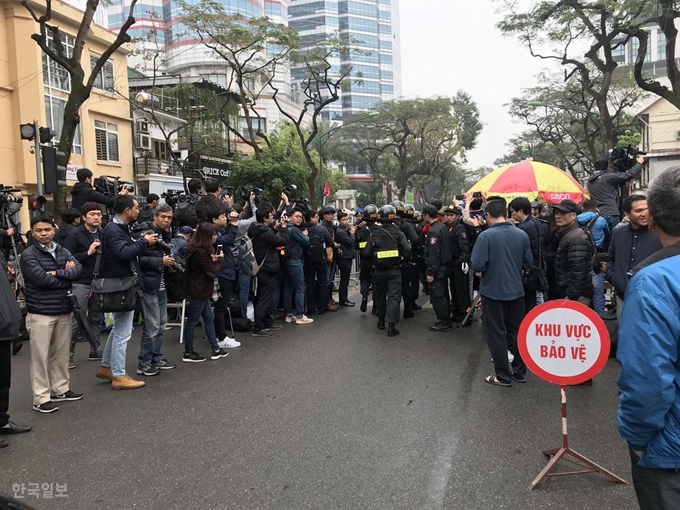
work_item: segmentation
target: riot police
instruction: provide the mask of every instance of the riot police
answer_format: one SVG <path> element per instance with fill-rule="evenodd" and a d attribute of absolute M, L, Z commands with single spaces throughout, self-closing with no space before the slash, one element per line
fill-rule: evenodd
<path fill-rule="evenodd" d="M 470 306 L 469 275 L 469 265 L 471 248 L 468 233 L 464 225 L 460 223 L 461 211 L 456 207 L 449 207 L 444 212 L 445 222 L 448 227 L 450 240 L 452 260 L 449 275 L 449 285 L 451 301 L 451 315 L 453 322 L 462 322 Z"/>
<path fill-rule="evenodd" d="M 423 308 L 415 302 L 419 296 L 420 278 L 420 269 L 419 264 L 422 265 L 423 258 L 424 236 L 421 228 L 419 224 L 422 220 L 422 217 L 416 222 L 416 212 L 414 206 L 410 204 L 405 204 L 404 218 L 403 222 L 409 222 L 412 226 L 416 237 L 416 241 L 411 242 L 411 247 L 412 251 L 410 261 L 411 261 L 410 282 L 410 310 L 415 311 Z"/>
<path fill-rule="evenodd" d="M 409 258 L 411 249 L 403 233 L 393 223 L 397 217 L 395 208 L 389 204 L 380 208 L 378 222 L 379 226 L 372 233 L 367 246 L 367 252 L 372 257 L 373 265 L 373 294 L 378 316 L 378 329 L 385 329 L 385 318 L 388 326 L 387 334 L 390 338 L 399 334 L 396 325 L 399 321 L 399 310 L 401 298 L 401 266 L 403 261 Z"/>
<path fill-rule="evenodd" d="M 360 273 L 359 277 L 360 285 L 360 291 L 362 299 L 360 308 L 362 312 L 366 312 L 367 308 L 368 297 L 370 289 L 372 276 L 372 258 L 367 252 L 368 242 L 371 236 L 372 231 L 377 228 L 375 222 L 379 217 L 377 206 L 370 204 L 362 209 L 364 219 L 358 226 L 355 236 L 355 250 L 360 254 Z"/>
<path fill-rule="evenodd" d="M 430 299 L 438 321 L 430 327 L 431 331 L 439 332 L 451 329 L 451 324 L 450 320 L 446 286 L 451 260 L 451 251 L 449 233 L 447 229 L 437 218 L 438 212 L 435 206 L 429 205 L 424 208 L 423 213 L 424 220 L 429 226 L 425 255 L 427 270 L 427 279 L 430 289 Z"/>
<path fill-rule="evenodd" d="M 404 311 L 403 315 L 404 319 L 412 318 L 414 315 L 412 308 L 411 285 L 411 274 L 415 267 L 410 259 L 402 262 L 402 296 L 404 303 Z M 391 205 L 396 209 L 397 218 L 394 223 L 404 234 L 410 246 L 418 242 L 418 237 L 414 228 L 410 221 L 404 221 L 406 214 L 406 204 L 400 201 L 394 201 Z"/>

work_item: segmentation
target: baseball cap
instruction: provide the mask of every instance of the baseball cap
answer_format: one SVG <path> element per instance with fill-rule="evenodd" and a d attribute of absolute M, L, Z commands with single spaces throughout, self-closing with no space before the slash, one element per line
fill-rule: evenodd
<path fill-rule="evenodd" d="M 532 201 L 531 204 L 531 208 L 533 208 L 540 209 L 541 207 L 540 203 L 537 201 Z"/>
<path fill-rule="evenodd" d="M 191 235 L 194 233 L 195 233 L 195 229 L 189 226 L 182 226 L 179 231 L 181 232 L 179 233 Z"/>
<path fill-rule="evenodd" d="M 569 212 L 578 214 L 581 213 L 581 207 L 573 201 L 568 199 L 564 199 L 558 204 L 554 204 L 550 207 L 565 212 Z"/>
<path fill-rule="evenodd" d="M 445 215 L 448 214 L 454 214 L 460 216 L 461 212 L 459 208 L 455 207 L 446 207 L 443 212 Z"/>
<path fill-rule="evenodd" d="M 336 213 L 336 209 L 334 207 L 330 206 L 326 206 L 321 210 L 321 214 L 323 215 L 331 213 L 335 214 Z"/>

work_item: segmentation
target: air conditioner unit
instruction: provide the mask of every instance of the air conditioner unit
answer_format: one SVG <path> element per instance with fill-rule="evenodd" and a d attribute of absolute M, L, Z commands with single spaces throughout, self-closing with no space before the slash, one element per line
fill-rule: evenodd
<path fill-rule="evenodd" d="M 135 147 L 138 149 L 150 150 L 151 146 L 151 140 L 149 136 L 144 134 L 137 134 L 136 137 L 136 142 Z"/>
<path fill-rule="evenodd" d="M 139 133 L 148 133 L 148 122 L 144 120 L 139 120 L 137 121 L 136 122 L 136 132 Z"/>

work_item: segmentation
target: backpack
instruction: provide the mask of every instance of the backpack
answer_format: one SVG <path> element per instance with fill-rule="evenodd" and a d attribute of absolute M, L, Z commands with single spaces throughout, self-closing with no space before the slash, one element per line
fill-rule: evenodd
<path fill-rule="evenodd" d="M 598 253 L 597 247 L 594 238 L 592 234 L 592 228 L 595 223 L 600 216 L 596 215 L 585 225 L 579 227 L 585 232 L 591 247 L 591 253 L 593 256 Z"/>
<path fill-rule="evenodd" d="M 243 236 L 242 241 L 238 248 L 236 259 L 238 270 L 250 276 L 256 276 L 267 258 L 268 252 L 262 261 L 262 263 L 258 264 L 254 253 L 252 239 L 247 234 Z"/>
<path fill-rule="evenodd" d="M 323 238 L 314 230 L 308 232 L 309 242 L 309 246 L 305 250 L 306 255 L 311 263 L 316 265 L 326 261 L 326 251 Z"/>
<path fill-rule="evenodd" d="M 401 262 L 399 251 L 399 245 L 397 239 L 383 228 L 378 228 L 372 234 L 369 242 L 371 243 L 373 258 L 373 266 L 378 269 L 384 270 L 400 266 Z"/>
<path fill-rule="evenodd" d="M 187 225 L 194 227 L 198 221 L 198 218 L 195 211 L 196 204 L 201 197 L 200 195 L 194 194 L 189 195 L 182 195 L 178 197 L 176 208 L 176 216 L 180 226 Z"/>

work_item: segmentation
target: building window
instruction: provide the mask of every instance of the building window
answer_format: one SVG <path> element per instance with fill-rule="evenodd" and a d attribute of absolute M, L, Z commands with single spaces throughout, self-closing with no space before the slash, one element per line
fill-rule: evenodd
<path fill-rule="evenodd" d="M 251 116 L 251 120 L 254 132 L 255 133 L 261 132 L 266 133 L 267 129 L 266 118 L 260 118 Z M 240 127 L 242 136 L 247 139 L 250 137 L 249 133 L 247 121 L 245 117 L 240 117 Z M 256 140 L 260 138 L 256 136 Z"/>
<path fill-rule="evenodd" d="M 42 58 L 43 72 L 43 82 L 46 87 L 69 93 L 71 88 L 70 76 L 64 67 L 54 61 L 43 52 Z M 68 58 L 72 57 L 75 39 L 70 36 L 62 33 L 60 39 Z M 52 35 L 48 30 L 47 35 L 47 40 L 48 46 L 56 52 L 54 41 Z"/>
<path fill-rule="evenodd" d="M 613 41 L 612 54 L 612 59 L 619 63 L 625 63 L 625 45 L 620 41 Z"/>
<path fill-rule="evenodd" d="M 154 158 L 161 160 L 169 160 L 169 150 L 168 145 L 166 141 L 157 140 L 153 140 L 153 154 Z"/>
<path fill-rule="evenodd" d="M 95 120 L 95 136 L 97 160 L 102 161 L 119 162 L 119 143 L 117 125 L 115 124 Z"/>
<path fill-rule="evenodd" d="M 55 145 L 58 144 L 61 133 L 63 128 L 64 112 L 66 100 L 46 94 L 44 95 L 45 106 L 45 116 L 47 125 L 58 134 L 51 140 Z M 80 130 L 79 124 L 76 129 L 73 141 L 71 153 L 75 155 L 82 155 L 82 146 Z"/>
<path fill-rule="evenodd" d="M 657 34 L 657 48 L 658 50 L 657 55 L 657 60 L 665 61 L 666 57 L 666 50 L 667 42 L 666 38 L 665 33 L 658 29 Z"/>
<path fill-rule="evenodd" d="M 109 59 L 103 66 L 93 84 L 94 88 L 108 92 L 115 92 L 115 85 L 113 64 Z M 90 54 L 91 71 L 94 69 L 99 59 L 97 55 Z"/>

